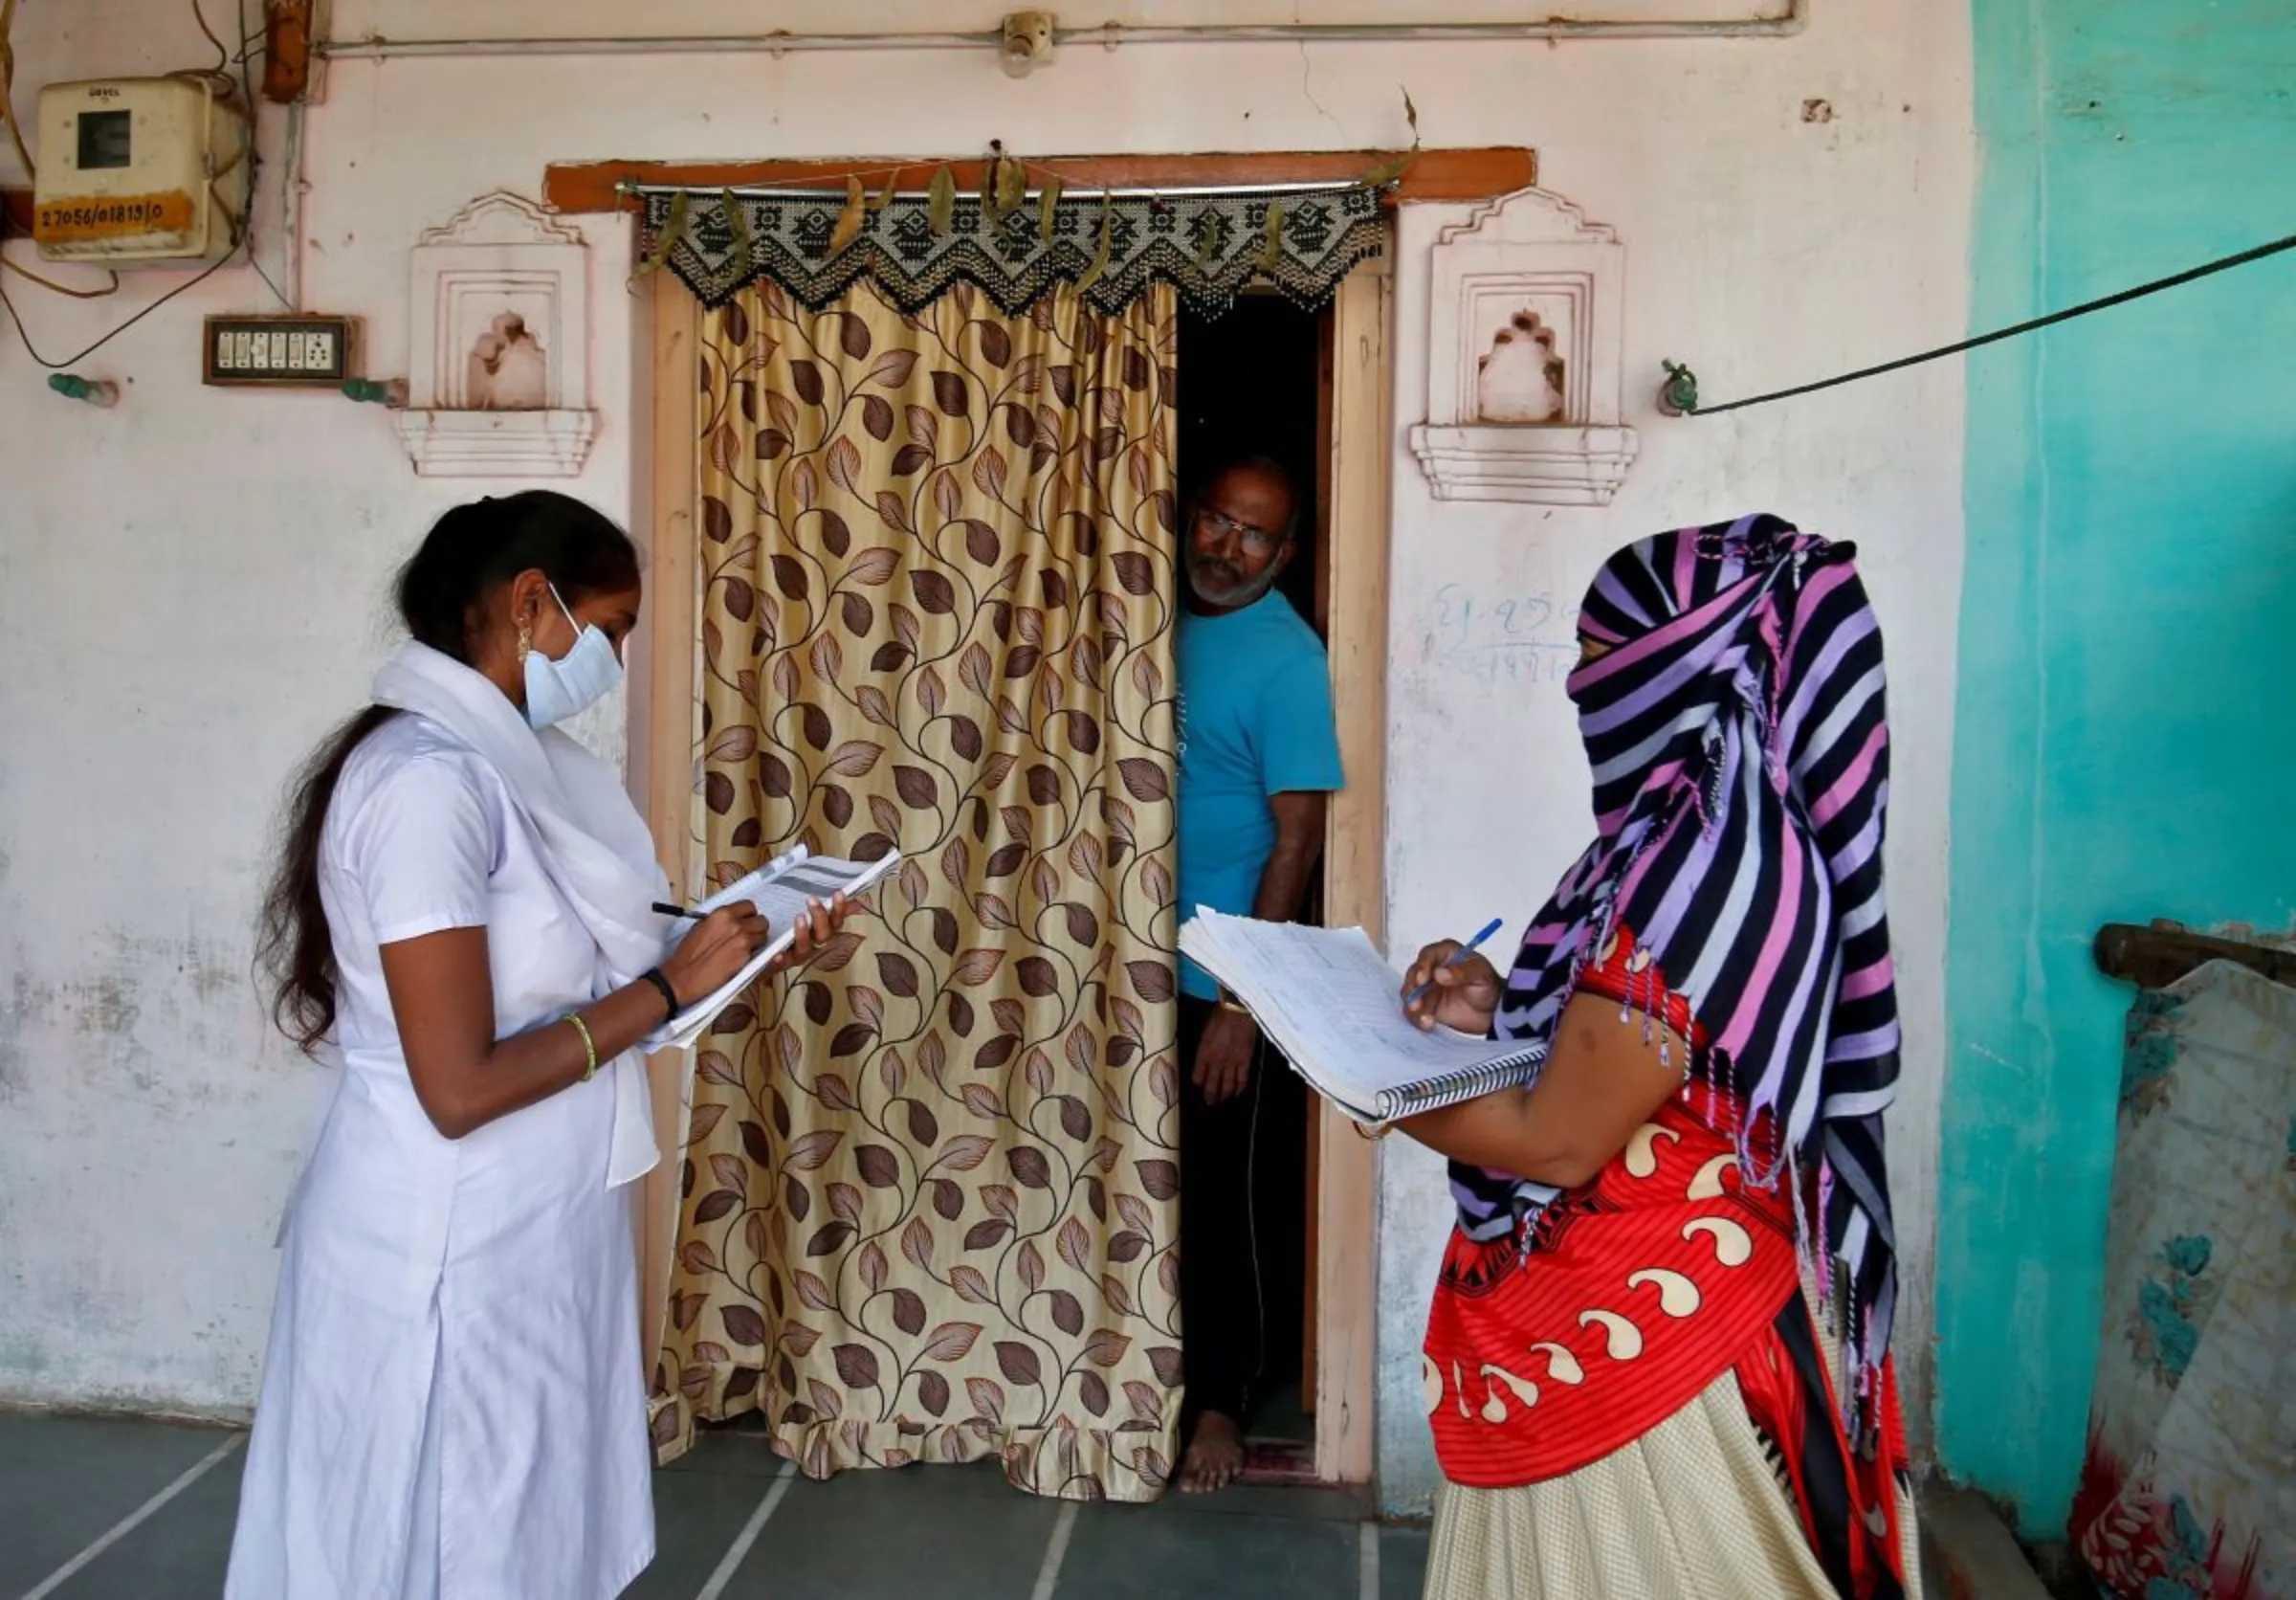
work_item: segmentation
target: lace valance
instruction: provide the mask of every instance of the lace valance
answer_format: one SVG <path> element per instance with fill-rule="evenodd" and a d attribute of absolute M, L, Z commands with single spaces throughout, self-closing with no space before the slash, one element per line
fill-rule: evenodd
<path fill-rule="evenodd" d="M 1354 266 L 1382 250 L 1387 233 L 1378 188 L 1354 184 L 1159 195 L 1144 192 L 1059 196 L 1047 213 L 1037 194 L 994 219 L 978 194 L 936 202 L 927 195 L 899 194 L 863 208 L 858 232 L 841 248 L 831 248 L 850 202 L 845 191 L 722 192 L 640 188 L 641 256 L 658 260 L 713 309 L 751 283 L 768 279 L 812 310 L 824 310 L 865 275 L 903 312 L 917 311 L 960 279 L 971 283 L 1007 314 L 1020 312 L 1059 282 L 1085 283 L 1084 299 L 1099 310 L 1118 313 L 1157 279 L 1171 282 L 1188 305 L 1217 315 L 1254 279 L 1266 279 L 1303 306 L 1321 305 Z"/>

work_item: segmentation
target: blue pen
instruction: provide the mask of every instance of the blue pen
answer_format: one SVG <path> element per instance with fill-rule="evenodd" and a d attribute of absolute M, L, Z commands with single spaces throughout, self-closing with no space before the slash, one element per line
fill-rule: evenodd
<path fill-rule="evenodd" d="M 1466 944 L 1459 949 L 1443 965 L 1446 967 L 1457 966 L 1503 927 L 1503 919 L 1493 919 Z M 1418 1002 L 1434 984 L 1432 979 L 1421 985 L 1405 997 L 1404 1004 L 1406 1009 Z"/>

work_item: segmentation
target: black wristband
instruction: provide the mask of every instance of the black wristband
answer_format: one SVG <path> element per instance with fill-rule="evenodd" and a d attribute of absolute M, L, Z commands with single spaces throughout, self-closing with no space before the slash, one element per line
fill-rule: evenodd
<path fill-rule="evenodd" d="M 674 1018 L 682 1008 L 674 989 L 660 968 L 656 967 L 642 972 L 637 980 L 651 985 L 661 995 L 667 1008 L 666 1021 Z"/>

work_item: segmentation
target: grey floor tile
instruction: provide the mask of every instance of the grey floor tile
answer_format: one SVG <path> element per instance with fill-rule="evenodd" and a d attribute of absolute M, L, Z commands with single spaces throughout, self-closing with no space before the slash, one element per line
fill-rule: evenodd
<path fill-rule="evenodd" d="M 1188 1495 L 1173 1489 L 1158 1503 L 1158 1510 L 1181 1517 L 1225 1515 L 1355 1523 L 1371 1514 L 1368 1495 L 1349 1489 L 1266 1485 L 1242 1483 L 1210 1495 Z"/>
<path fill-rule="evenodd" d="M 0 1594 L 15 1595 L 34 1587 L 223 1441 L 223 1431 L 119 1418 L 0 1414 L 0 1522 L 10 1532 L 0 1543 Z"/>
<path fill-rule="evenodd" d="M 1169 1501 L 1155 1507 L 1089 1506 L 1079 1518 L 1060 1578 L 1058 1595 L 1104 1600 L 1164 1600 L 1174 1597 L 1254 1596 L 1254 1600 L 1331 1600 L 1358 1592 L 1360 1565 L 1358 1535 L 1352 1524 L 1299 1519 L 1188 1515 L 1169 1510 Z"/>
<path fill-rule="evenodd" d="M 1388 1527 L 1380 1530 L 1380 1600 L 1417 1600 L 1422 1593 L 1429 1544 L 1428 1530 L 1416 1527 Z"/>
<path fill-rule="evenodd" d="M 779 1476 L 785 1462 L 774 1453 L 762 1432 L 711 1430 L 698 1433 L 692 1447 L 685 1454 L 660 1470 L 664 1476 L 675 1477 L 688 1475 L 731 1476 L 769 1479 Z"/>
<path fill-rule="evenodd" d="M 244 1447 L 222 1460 L 55 1591 L 55 1600 L 211 1600 L 222 1591 L 228 1566 L 245 1455 Z M 219 1440 L 209 1434 L 210 1449 Z"/>
<path fill-rule="evenodd" d="M 1010 1600 L 1029 1594 L 1059 1514 L 1060 1505 L 1012 1490 L 993 1465 L 971 1467 L 924 1466 L 846 1474 L 826 1482 L 796 1480 L 727 1590 L 727 1600 L 856 1600 L 882 1595 L 920 1600 Z"/>
<path fill-rule="evenodd" d="M 1063 1507 L 1012 1490 L 993 1463 L 847 1475 L 823 1484 L 793 1478 L 726 1592 L 727 1600 L 986 1600 L 1029 1594 Z M 1362 1499 L 1348 1492 L 1248 1487 L 1203 1499 L 1172 1496 L 1156 1507 L 1080 1506 L 1058 1591 L 1069 1597 L 1306 1600 L 1357 1595 Z M 220 1431 L 107 1419 L 0 1416 L 0 1596 L 22 1594 L 222 1442 Z M 759 1434 L 709 1433 L 679 1464 L 656 1475 L 657 1558 L 627 1600 L 688 1600 L 701 1589 L 784 1470 Z M 66 1584 L 55 1600 L 208 1600 L 221 1589 L 245 1455 L 224 1460 Z M 1418 1594 L 1427 1540 L 1424 1529 L 1380 1531 L 1380 1600 L 1407 1600 Z"/>
<path fill-rule="evenodd" d="M 622 1600 L 693 1600 L 772 1489 L 779 1474 L 773 1476 L 662 1471 L 655 1475 L 656 1558 L 650 1567 L 625 1594 Z"/>

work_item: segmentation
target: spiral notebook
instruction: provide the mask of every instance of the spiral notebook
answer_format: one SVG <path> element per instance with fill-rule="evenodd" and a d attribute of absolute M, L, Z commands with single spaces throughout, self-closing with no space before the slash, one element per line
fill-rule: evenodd
<path fill-rule="evenodd" d="M 1544 1046 L 1477 1038 L 1442 1028 L 1423 1033 L 1403 1015 L 1401 999 L 1402 983 L 1360 928 L 1331 929 L 1262 922 L 1201 909 L 1180 933 L 1181 951 L 1206 970 L 1245 1008 L 1303 1080 L 1353 1120 L 1372 1127 L 1470 1099 L 1522 1080 L 1543 1057 Z"/>
<path fill-rule="evenodd" d="M 642 1048 L 650 1052 L 689 1046 L 758 978 L 767 965 L 794 942 L 796 924 L 805 915 L 808 899 L 826 903 L 840 892 L 853 901 L 901 864 L 897 851 L 867 864 L 810 854 L 801 845 L 699 902 L 696 909 L 705 913 L 737 901 L 751 900 L 772 927 L 772 935 L 737 974 L 711 994 L 692 1004 L 643 1041 Z M 691 930 L 691 923 L 676 923 L 665 946 L 665 955 Z"/>

